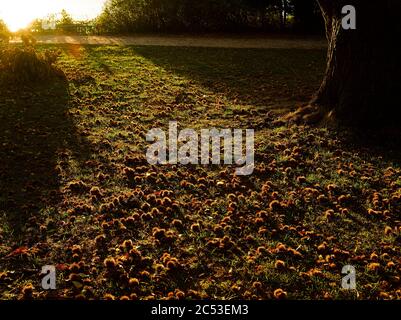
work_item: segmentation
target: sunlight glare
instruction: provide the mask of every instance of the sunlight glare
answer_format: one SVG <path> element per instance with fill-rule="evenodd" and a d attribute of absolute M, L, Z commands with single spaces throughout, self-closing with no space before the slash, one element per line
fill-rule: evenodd
<path fill-rule="evenodd" d="M 31 22 L 37 18 L 43 18 L 54 13 L 60 13 L 63 8 L 75 19 L 82 19 L 82 20 L 95 18 L 101 11 L 106 0 L 0 0 L 0 17 L 7 25 L 12 32 L 18 31 L 20 29 L 27 27 Z"/>

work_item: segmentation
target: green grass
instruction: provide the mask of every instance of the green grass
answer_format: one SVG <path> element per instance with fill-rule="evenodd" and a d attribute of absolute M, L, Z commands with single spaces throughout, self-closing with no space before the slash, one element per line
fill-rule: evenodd
<path fill-rule="evenodd" d="M 282 288 L 290 299 L 355 299 L 400 298 L 400 184 L 401 178 L 399 151 L 391 144 L 362 146 L 347 131 L 299 126 L 281 126 L 272 122 L 276 116 L 307 102 L 319 85 L 324 70 L 325 52 L 318 50 L 287 50 L 93 46 L 57 46 L 64 51 L 59 64 L 70 81 L 44 88 L 2 89 L 0 103 L 0 297 L 7 299 L 24 298 L 23 287 L 30 283 L 34 286 L 33 297 L 103 298 L 110 294 L 117 298 L 124 296 L 143 299 L 170 298 L 184 294 L 187 298 L 264 299 L 274 298 L 274 290 Z M 251 177 L 235 177 L 233 168 L 210 166 L 149 166 L 145 158 L 147 130 L 158 127 L 166 129 L 170 120 L 177 120 L 181 128 L 256 128 L 256 169 Z M 58 291 L 45 293 L 40 287 L 36 270 L 47 264 L 58 265 Z M 346 263 L 356 266 L 358 291 L 347 292 L 341 289 L 341 269 Z M 131 240 L 141 255 L 140 259 L 122 247 L 124 240 Z M 103 262 L 108 257 L 115 258 L 116 266 L 108 269 Z M 139 278 L 139 287 L 129 287 L 129 278 Z M 126 168 L 133 169 L 135 179 L 127 179 Z M 269 208 L 274 199 L 280 201 L 280 209 Z M 94 241 L 101 234 L 107 239 L 104 243 Z M 276 268 L 277 260 L 284 261 L 284 269 Z M 379 270 L 370 270 L 377 259 Z M 334 210 L 332 215 L 324 215 L 328 209 Z M 349 195 L 350 199 L 340 200 L 342 195 Z"/>

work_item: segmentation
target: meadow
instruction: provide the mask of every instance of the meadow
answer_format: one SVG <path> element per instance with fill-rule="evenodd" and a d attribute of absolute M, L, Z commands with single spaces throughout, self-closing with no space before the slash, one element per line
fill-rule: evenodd
<path fill-rule="evenodd" d="M 318 88 L 324 72 L 326 51 L 311 49 L 236 49 L 134 46 L 39 45 L 38 50 L 57 49 L 63 52 L 57 65 L 65 72 L 68 82 L 57 81 L 50 85 L 32 84 L 23 88 L 3 87 L 0 96 L 0 299 L 7 299 L 194 299 L 401 299 L 401 183 L 400 150 L 395 140 L 378 144 L 379 138 L 367 133 L 352 133 L 342 128 L 311 127 L 276 121 L 278 117 L 306 103 Z M 255 172 L 250 176 L 235 176 L 235 167 L 213 166 L 149 165 L 146 160 L 146 132 L 153 128 L 168 128 L 169 121 L 178 121 L 180 128 L 255 128 Z M 55 265 L 57 269 L 57 290 L 46 291 L 41 288 L 39 273 L 43 265 Z M 357 273 L 357 290 L 341 289 L 342 267 L 353 265 Z"/>

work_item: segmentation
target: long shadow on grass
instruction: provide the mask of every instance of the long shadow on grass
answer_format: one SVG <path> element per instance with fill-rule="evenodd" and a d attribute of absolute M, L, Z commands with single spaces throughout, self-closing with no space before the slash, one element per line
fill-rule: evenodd
<path fill-rule="evenodd" d="M 68 117 L 69 99 L 68 84 L 60 81 L 47 87 L 42 86 L 33 88 L 2 88 L 0 102 L 0 220 L 2 224 L 0 231 L 15 241 L 33 242 L 36 236 L 40 235 L 40 224 L 44 218 L 43 210 L 58 201 L 60 196 L 60 167 L 58 163 L 60 157 L 67 157 L 69 152 L 73 153 L 73 157 L 81 160 L 87 158 L 89 151 L 88 145 L 77 133 L 73 123 Z"/>
<path fill-rule="evenodd" d="M 267 106 L 269 110 L 286 111 L 290 108 L 294 108 L 297 103 L 306 103 L 316 91 L 322 80 L 326 64 L 326 50 L 312 49 L 236 49 L 211 48 L 136 46 L 131 48 L 133 54 L 138 54 L 166 70 L 195 81 L 214 92 L 223 94 L 232 100 L 255 106 Z M 348 141 L 351 148 L 364 148 L 372 157 L 379 156 L 399 166 L 401 157 L 400 153 L 401 139 L 399 134 L 393 133 L 377 135 L 373 129 L 372 133 L 360 132 L 348 133 L 344 139 Z"/>
<path fill-rule="evenodd" d="M 318 88 L 322 78 L 325 66 L 326 52 L 322 50 L 290 49 L 233 49 L 211 48 L 173 47 L 148 47 L 132 47 L 133 52 L 142 56 L 165 69 L 195 81 L 214 92 L 223 94 L 232 100 L 245 104 L 259 106 L 267 106 L 271 109 L 280 109 L 293 108 L 295 103 L 305 103 Z"/>

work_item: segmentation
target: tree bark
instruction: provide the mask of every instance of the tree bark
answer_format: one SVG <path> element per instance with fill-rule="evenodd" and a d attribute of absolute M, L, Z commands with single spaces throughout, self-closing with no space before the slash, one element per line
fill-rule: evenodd
<path fill-rule="evenodd" d="M 314 112 L 314 119 L 319 113 L 319 120 L 334 121 L 342 124 L 354 126 L 401 126 L 401 72 L 400 64 L 401 58 L 400 30 L 401 0 L 383 0 L 379 1 L 363 0 L 318 0 L 325 22 L 328 42 L 327 69 L 320 88 L 310 103 L 313 108 L 307 108 L 309 113 Z M 353 5 L 356 9 L 356 30 L 343 30 L 341 23 L 343 17 L 342 8 L 346 5 Z"/>

